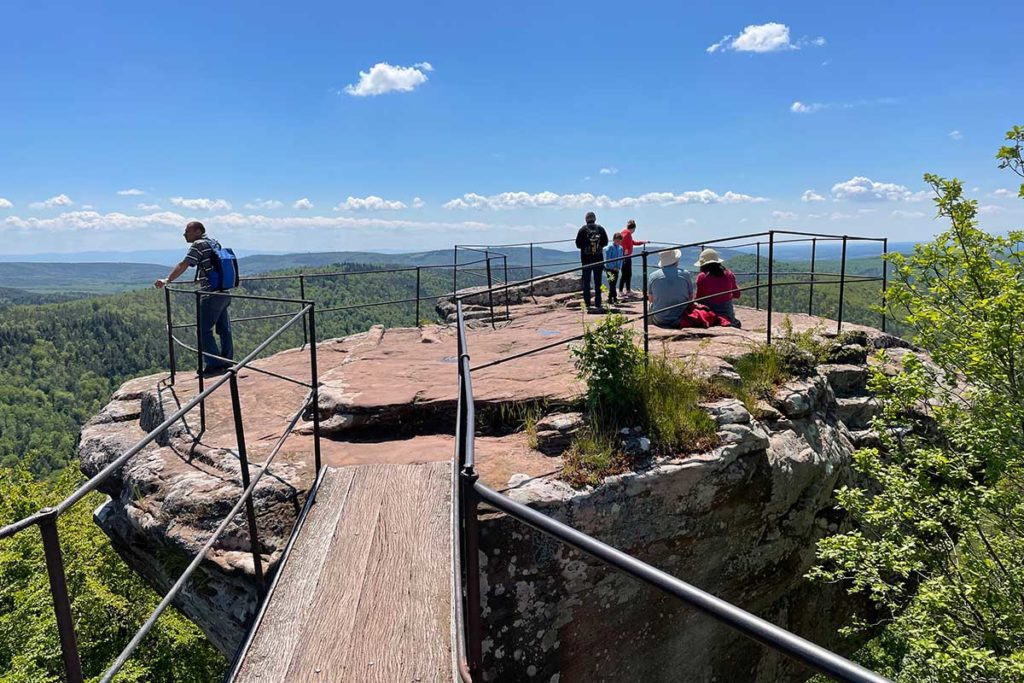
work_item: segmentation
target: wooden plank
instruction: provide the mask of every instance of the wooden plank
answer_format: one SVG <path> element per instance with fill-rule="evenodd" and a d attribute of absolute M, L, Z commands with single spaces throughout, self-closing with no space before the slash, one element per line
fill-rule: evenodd
<path fill-rule="evenodd" d="M 344 512 L 346 501 L 355 473 L 351 468 L 341 469 L 329 469 L 325 472 L 315 500 L 285 565 L 280 568 L 282 574 L 249 650 L 235 680 L 245 683 L 283 680 L 299 640 L 300 630 L 295 625 L 305 623 L 326 558 L 325 548 L 329 546 L 339 519 Z"/>
<path fill-rule="evenodd" d="M 341 681 L 441 681 L 451 677 L 449 568 L 450 562 L 449 530 L 450 466 L 447 462 L 391 469 L 391 486 L 386 493 L 371 549 L 371 570 L 364 575 L 356 618 L 360 629 L 346 649 Z"/>
<path fill-rule="evenodd" d="M 450 527 L 451 464 L 437 462 L 418 465 L 370 465 L 337 470 L 349 473 L 348 494 L 333 519 L 331 534 L 319 526 L 303 530 L 298 541 L 304 541 L 301 561 L 288 561 L 278 592 L 288 578 L 288 592 L 274 594 L 252 648 L 238 678 L 247 682 L 306 681 L 321 683 L 339 681 L 451 681 L 451 568 Z M 335 488 L 330 500 L 338 498 Z"/>

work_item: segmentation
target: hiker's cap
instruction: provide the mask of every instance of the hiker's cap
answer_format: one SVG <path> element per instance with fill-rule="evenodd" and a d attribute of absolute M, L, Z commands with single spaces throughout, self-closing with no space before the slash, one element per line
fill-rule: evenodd
<path fill-rule="evenodd" d="M 716 263 L 720 264 L 724 262 L 717 251 L 711 248 L 703 250 L 700 254 L 698 260 L 694 265 L 698 267 L 702 267 L 707 264 Z"/>
<path fill-rule="evenodd" d="M 659 256 L 659 265 L 664 268 L 664 267 L 678 264 L 681 256 L 681 250 L 675 249 L 669 251 L 661 252 Z"/>

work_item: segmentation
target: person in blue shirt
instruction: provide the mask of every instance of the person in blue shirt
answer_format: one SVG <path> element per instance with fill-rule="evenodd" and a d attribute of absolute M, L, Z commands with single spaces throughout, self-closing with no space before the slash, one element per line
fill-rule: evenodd
<path fill-rule="evenodd" d="M 679 249 L 660 252 L 660 269 L 655 271 L 649 276 L 648 293 L 650 304 L 650 319 L 656 326 L 676 329 L 680 327 L 682 317 L 692 306 L 694 289 L 690 274 L 685 270 L 678 267 L 681 254 Z"/>
<path fill-rule="evenodd" d="M 613 244 L 609 245 L 604 251 L 605 267 L 605 273 L 607 274 L 609 295 L 608 300 L 610 304 L 618 304 L 616 287 L 622 266 L 624 254 L 624 250 L 622 245 L 623 237 L 621 233 L 617 232 L 613 236 Z"/>

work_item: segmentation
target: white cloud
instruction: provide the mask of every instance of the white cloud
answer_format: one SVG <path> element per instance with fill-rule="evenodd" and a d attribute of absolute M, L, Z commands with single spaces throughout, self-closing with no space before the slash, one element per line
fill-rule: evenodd
<path fill-rule="evenodd" d="M 808 219 L 817 220 L 821 220 L 838 221 L 853 218 L 854 216 L 850 214 L 838 212 L 826 212 L 828 213 L 810 214 L 806 215 Z"/>
<path fill-rule="evenodd" d="M 1018 192 L 1010 189 L 1000 188 L 990 193 L 990 196 L 1003 198 L 1016 197 L 1018 196 Z"/>
<path fill-rule="evenodd" d="M 496 210 L 538 208 L 627 208 L 649 205 L 666 206 L 684 204 L 711 204 L 757 202 L 767 201 L 766 198 L 728 191 L 722 195 L 706 189 L 697 191 L 688 191 L 677 194 L 669 192 L 651 192 L 635 197 L 628 196 L 614 199 L 604 195 L 595 195 L 590 193 L 560 194 L 548 191 L 532 194 L 525 192 L 505 192 L 489 196 L 469 193 L 449 201 L 442 206 L 446 209 L 485 209 Z"/>
<path fill-rule="evenodd" d="M 171 197 L 170 202 L 173 206 L 195 210 L 211 211 L 228 210 L 232 208 L 229 201 L 222 199 L 195 198 Z"/>
<path fill-rule="evenodd" d="M 173 212 L 162 212 L 139 216 L 134 216 L 118 212 L 104 214 L 94 211 L 65 212 L 54 218 L 23 218 L 16 216 L 8 217 L 3 223 L 4 228 L 37 231 L 67 232 L 72 231 L 116 231 L 140 229 L 160 225 L 182 225 L 186 221 L 185 217 Z"/>
<path fill-rule="evenodd" d="M 378 210 L 400 210 L 408 207 L 402 202 L 397 200 L 387 200 L 377 196 L 370 195 L 364 198 L 358 198 L 349 196 L 346 201 L 337 205 L 333 210 L 348 210 L 352 211 L 365 210 L 377 211 Z"/>
<path fill-rule="evenodd" d="M 693 218 L 688 218 L 684 220 L 684 224 L 687 225 L 695 225 L 697 224 L 697 220 Z"/>
<path fill-rule="evenodd" d="M 261 209 L 270 210 L 279 209 L 283 207 L 283 202 L 276 200 L 263 200 L 258 198 L 252 202 L 244 204 L 244 208 L 255 210 Z"/>
<path fill-rule="evenodd" d="M 146 211 L 156 211 L 160 210 L 160 206 L 158 204 L 154 204 L 138 203 L 137 206 L 138 209 Z"/>
<path fill-rule="evenodd" d="M 425 206 L 425 202 L 422 198 L 418 197 L 414 197 L 411 204 L 412 208 L 417 208 L 415 209 L 421 208 Z"/>
<path fill-rule="evenodd" d="M 794 101 L 790 107 L 790 112 L 804 114 L 817 112 L 825 106 L 820 103 L 805 103 L 798 101 Z"/>
<path fill-rule="evenodd" d="M 810 38 L 804 37 L 793 43 L 790 38 L 790 29 L 787 25 L 775 22 L 770 22 L 763 24 L 746 26 L 742 32 L 734 39 L 732 34 L 725 35 L 722 39 L 706 48 L 706 52 L 710 54 L 721 51 L 732 50 L 740 52 L 764 53 L 787 50 L 796 50 L 806 46 L 822 47 L 828 41 L 823 37 Z"/>
<path fill-rule="evenodd" d="M 840 200 L 863 201 L 918 201 L 925 198 L 928 193 L 924 191 L 914 193 L 905 186 L 893 183 L 877 182 L 862 176 L 856 176 L 849 180 L 834 184 L 831 191 L 834 198 Z"/>
<path fill-rule="evenodd" d="M 918 211 L 907 211 L 898 209 L 892 211 L 890 215 L 894 218 L 903 219 L 915 219 L 924 217 L 928 214 Z"/>
<path fill-rule="evenodd" d="M 618 169 L 614 167 L 606 167 L 600 169 L 599 173 L 602 175 L 614 175 L 618 173 Z"/>
<path fill-rule="evenodd" d="M 146 193 L 140 189 L 132 188 L 117 191 L 117 194 L 121 196 L 138 196 L 143 195 Z"/>
<path fill-rule="evenodd" d="M 60 194 L 44 201 L 31 203 L 29 206 L 36 209 L 44 208 L 65 207 L 71 206 L 75 203 L 65 194 Z"/>
<path fill-rule="evenodd" d="M 299 199 L 292 204 L 292 208 L 300 210 L 310 210 L 314 208 L 314 204 L 307 198 L 303 197 L 304 198 Z"/>
<path fill-rule="evenodd" d="M 773 211 L 771 215 L 773 219 L 780 220 L 795 220 L 799 217 L 796 213 L 792 212 L 782 211 L 777 210 Z"/>
<path fill-rule="evenodd" d="M 429 231 L 444 230 L 478 231 L 496 228 L 519 231 L 521 226 L 502 226 L 476 221 L 443 222 L 433 221 L 388 220 L 376 218 L 357 218 L 349 216 L 266 216 L 258 214 L 226 213 L 203 220 L 210 227 L 216 226 L 219 231 L 260 229 L 295 230 L 381 229 L 396 230 L 408 229 Z M 7 230 L 59 232 L 118 231 L 144 230 L 162 226 L 181 227 L 188 219 L 183 215 L 173 212 L 159 212 L 143 215 L 130 215 L 118 212 L 102 214 L 94 211 L 64 212 L 53 218 L 26 218 L 11 216 L 0 222 L 0 231 Z"/>
<path fill-rule="evenodd" d="M 13 203 L 8 200 L 8 199 L 0 197 L 0 208 L 13 208 Z"/>
<path fill-rule="evenodd" d="M 825 197 L 817 193 L 813 190 L 809 189 L 804 192 L 801 197 L 801 201 L 806 202 L 821 202 L 826 201 Z"/>
<path fill-rule="evenodd" d="M 348 84 L 343 91 L 350 95 L 360 97 L 375 96 L 391 92 L 410 92 L 428 80 L 427 72 L 433 71 L 433 66 L 428 62 L 422 62 L 410 67 L 394 66 L 385 62 L 375 64 L 368 72 L 360 71 L 358 84 Z"/>
<path fill-rule="evenodd" d="M 794 113 L 801 114 L 806 114 L 815 113 L 824 110 L 844 110 L 869 106 L 889 105 L 897 103 L 896 98 L 886 97 L 881 97 L 872 99 L 864 99 L 848 102 L 812 102 L 808 103 L 800 101 L 795 101 L 790 105 L 789 110 Z"/>
<path fill-rule="evenodd" d="M 90 204 L 83 204 L 81 207 L 82 210 L 90 210 L 94 209 L 94 206 Z"/>
<path fill-rule="evenodd" d="M 962 140 L 963 134 L 958 130 L 953 130 L 948 133 L 948 136 L 953 140 L 957 141 Z"/>
<path fill-rule="evenodd" d="M 983 205 L 978 208 L 978 213 L 984 215 L 994 214 L 1003 212 L 1004 208 L 1000 206 L 994 205 Z"/>

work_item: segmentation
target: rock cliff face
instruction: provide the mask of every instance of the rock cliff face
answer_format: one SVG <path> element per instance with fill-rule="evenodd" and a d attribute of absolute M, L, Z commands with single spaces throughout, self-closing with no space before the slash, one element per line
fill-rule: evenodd
<path fill-rule="evenodd" d="M 474 374 L 474 390 L 480 410 L 549 402 L 564 407 L 540 422 L 537 449 L 522 434 L 486 428 L 476 442 L 480 476 L 491 486 L 693 584 L 827 646 L 843 648 L 835 633 L 860 606 L 839 590 L 802 579 L 813 560 L 815 540 L 844 522 L 834 510 L 834 490 L 850 479 L 850 453 L 874 439 L 868 424 L 877 407 L 865 387 L 869 357 L 878 348 L 890 356 L 883 368 L 895 368 L 911 349 L 891 336 L 861 327 L 826 365 L 810 368 L 806 377 L 788 383 L 752 414 L 737 400 L 718 401 L 704 406 L 717 422 L 721 445 L 709 453 L 654 459 L 638 471 L 610 478 L 597 487 L 574 490 L 556 478 L 563 451 L 582 421 L 564 409 L 581 391 L 565 348 L 528 357 L 527 366 L 499 365 Z M 488 514 L 481 523 L 488 680 L 582 681 L 586 680 L 799 681 L 807 672 L 669 599 L 500 515 Z M 372 331 L 320 344 L 321 417 L 330 429 L 323 442 L 324 464 L 334 466 L 450 459 L 456 385 L 454 330 L 437 327 Z M 94 517 L 129 564 L 161 592 L 171 585 L 241 494 L 241 478 L 227 391 L 207 402 L 207 431 L 199 435 L 197 414 L 174 425 L 128 463 L 103 489 L 110 497 Z M 247 529 L 240 514 L 176 604 L 229 656 L 240 642 L 258 604 Z M 81 470 L 91 476 L 139 440 L 196 392 L 195 381 L 181 376 L 172 390 L 159 375 L 129 381 L 82 431 Z M 511 320 L 503 326 L 471 329 L 469 342 L 476 364 L 580 332 L 581 318 L 572 307 L 571 283 L 557 283 L 529 298 L 520 290 L 511 295 Z M 261 560 L 273 572 L 313 478 L 308 422 L 303 422 L 256 491 Z M 246 371 L 239 378 L 253 476 L 305 392 L 300 388 L 281 389 L 264 375 Z M 762 338 L 756 311 L 743 308 L 744 330 L 660 331 L 652 342 L 722 377 L 734 376 L 728 362 Z M 308 370 L 303 352 L 295 349 L 261 361 L 264 367 L 296 378 Z M 793 316 L 797 329 L 813 329 L 821 320 Z"/>
<path fill-rule="evenodd" d="M 717 421 L 721 445 L 710 453 L 658 462 L 644 470 L 607 479 L 598 487 L 579 492 L 556 480 L 515 477 L 508 495 L 699 587 L 828 647 L 848 650 L 835 631 L 865 606 L 851 601 L 841 588 L 812 584 L 801 577 L 813 563 L 816 540 L 842 523 L 835 509 L 834 489 L 850 480 L 849 462 L 856 437 L 839 418 L 839 401 L 856 397 L 839 377 L 855 376 L 854 386 L 861 384 L 864 368 L 830 366 L 812 378 L 783 386 L 762 419 L 754 419 L 740 401 L 730 399 L 705 406 Z M 687 681 L 801 681 L 809 672 L 642 583 L 527 528 L 506 516 L 493 516 L 483 523 L 485 642 L 489 681 L 677 680 L 683 670 Z"/>

